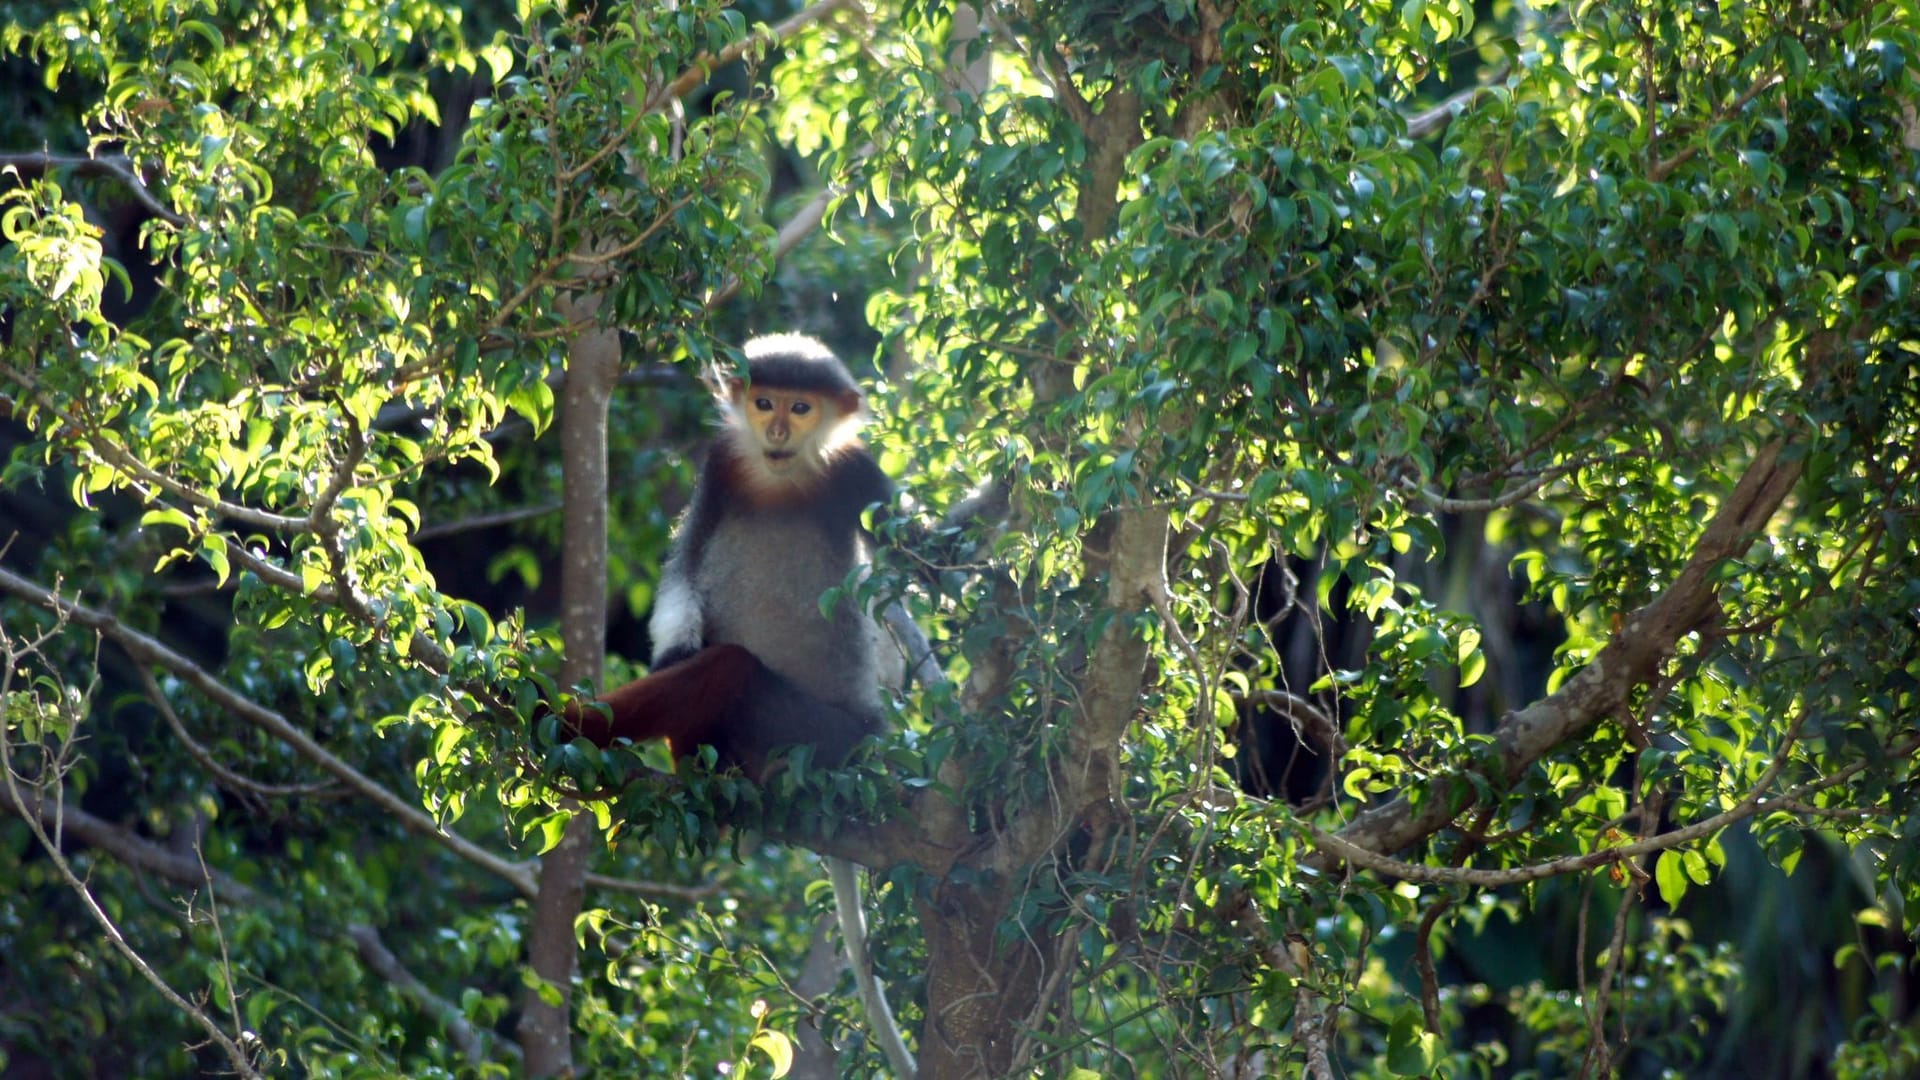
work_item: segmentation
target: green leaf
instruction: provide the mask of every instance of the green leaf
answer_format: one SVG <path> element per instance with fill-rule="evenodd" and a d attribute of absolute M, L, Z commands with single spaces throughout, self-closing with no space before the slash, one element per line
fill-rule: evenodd
<path fill-rule="evenodd" d="M 514 390 L 508 399 L 509 407 L 528 421 L 537 435 L 542 434 L 551 423 L 555 404 L 552 388 L 543 380 L 536 379 Z"/>
<path fill-rule="evenodd" d="M 225 586 L 230 576 L 230 568 L 225 538 L 219 535 L 210 535 L 202 538 L 200 548 L 202 556 L 216 574 L 217 582 L 221 587 Z"/>
<path fill-rule="evenodd" d="M 1444 1045 L 1439 1037 L 1421 1027 L 1419 1019 L 1411 1014 L 1402 1014 L 1390 1028 L 1388 1038 L 1387 1068 L 1396 1075 L 1424 1077 L 1431 1072 L 1444 1049 Z"/>
<path fill-rule="evenodd" d="M 767 1056 L 773 1067 L 772 1078 L 778 1080 L 788 1074 L 794 1061 L 794 1050 L 790 1039 L 783 1033 L 769 1029 L 763 1029 L 755 1035 L 749 1045 L 749 1049 L 757 1049 Z"/>
<path fill-rule="evenodd" d="M 1484 674 L 1487 664 L 1485 653 L 1476 649 L 1465 657 L 1460 663 L 1461 674 L 1459 683 L 1459 687 L 1463 689 L 1474 685 L 1481 679 Z"/>
<path fill-rule="evenodd" d="M 543 855 L 557 847 L 563 838 L 567 826 L 573 815 L 569 811 L 557 811 L 535 820 L 529 831 L 537 830 L 540 835 L 540 844 L 535 855 Z"/>
<path fill-rule="evenodd" d="M 1417 662 L 1435 654 L 1446 646 L 1446 637 L 1443 631 L 1433 626 L 1422 626 L 1406 639 L 1406 655 L 1408 660 Z"/>
<path fill-rule="evenodd" d="M 1692 882 L 1703 886 L 1710 883 L 1711 877 L 1706 858 L 1701 852 L 1687 848 L 1682 853 L 1682 864 L 1687 876 Z"/>
<path fill-rule="evenodd" d="M 1359 766 L 1348 770 L 1343 777 L 1343 790 L 1351 797 L 1357 800 L 1364 801 L 1369 797 L 1365 784 L 1373 776 L 1373 769 L 1368 766 Z"/>
<path fill-rule="evenodd" d="M 1661 853 L 1655 864 L 1655 880 L 1662 899 L 1670 908 L 1678 905 L 1688 889 L 1688 876 L 1684 866 L 1684 861 L 1679 851 L 1670 849 Z"/>
<path fill-rule="evenodd" d="M 166 506 L 147 511 L 140 519 L 139 524 L 142 529 L 161 524 L 175 525 L 183 529 L 191 530 L 191 521 L 184 512 L 174 507 Z"/>

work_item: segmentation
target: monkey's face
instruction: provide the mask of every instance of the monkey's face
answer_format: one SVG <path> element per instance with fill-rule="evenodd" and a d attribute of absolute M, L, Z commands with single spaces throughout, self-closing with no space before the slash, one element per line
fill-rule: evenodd
<path fill-rule="evenodd" d="M 824 432 L 832 427 L 837 414 L 835 402 L 831 398 L 815 393 L 746 387 L 740 393 L 738 405 L 744 425 L 752 435 L 757 449 L 769 468 L 779 474 L 794 468 L 809 468 L 820 456 L 820 441 Z"/>

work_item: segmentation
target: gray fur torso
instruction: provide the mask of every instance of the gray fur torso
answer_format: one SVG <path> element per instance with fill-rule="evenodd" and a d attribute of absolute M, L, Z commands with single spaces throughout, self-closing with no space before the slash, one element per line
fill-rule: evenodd
<path fill-rule="evenodd" d="M 847 596 L 833 607 L 830 619 L 821 614 L 820 601 L 825 591 L 844 585 L 852 570 L 868 561 L 857 533 L 834 538 L 810 517 L 779 511 L 749 511 L 724 514 L 702 544 L 692 582 L 703 617 L 706 644 L 741 644 L 768 666 L 819 699 L 859 709 L 878 707 L 878 674 L 871 622 Z"/>

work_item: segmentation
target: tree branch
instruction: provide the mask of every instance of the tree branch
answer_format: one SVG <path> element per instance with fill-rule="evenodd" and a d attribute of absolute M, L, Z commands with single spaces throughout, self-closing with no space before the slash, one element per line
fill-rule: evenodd
<path fill-rule="evenodd" d="M 519 893 L 530 898 L 536 893 L 532 876 L 524 865 L 507 860 L 459 836 L 443 830 L 433 818 L 333 754 L 281 715 L 237 693 L 198 665 L 157 640 L 123 625 L 117 618 L 64 598 L 0 567 L 0 590 L 52 611 L 76 625 L 95 630 L 116 644 L 138 663 L 157 665 L 170 671 L 217 704 L 276 737 L 394 817 L 406 829 L 445 847 L 453 854 L 508 881 Z"/>
<path fill-rule="evenodd" d="M 255 907 L 267 900 L 261 893 L 221 872 L 209 869 L 200 860 L 172 850 L 59 800 L 33 799 L 23 806 L 10 797 L 0 806 L 25 819 L 30 815 L 50 830 L 58 820 L 64 835 L 106 854 L 130 868 L 186 886 L 210 886 L 223 904 Z M 367 924 L 352 923 L 345 928 L 345 936 L 354 942 L 368 968 L 394 984 L 406 996 L 423 1007 L 445 1026 L 449 1040 L 474 1064 L 485 1059 L 482 1039 L 458 1007 L 437 995 L 404 968 L 380 940 L 377 930 Z M 520 1048 L 510 1042 L 498 1039 L 494 1046 L 503 1055 L 517 1060 Z"/>
<path fill-rule="evenodd" d="M 1307 1060 L 1307 1075 L 1314 1080 L 1334 1080 L 1335 1076 L 1331 1063 L 1331 1044 L 1334 1024 L 1333 1005 L 1311 984 L 1311 955 L 1304 942 L 1293 938 L 1277 940 L 1250 892 L 1241 886 L 1228 891 L 1214 910 L 1217 917 L 1228 924 L 1241 923 L 1251 930 L 1261 954 L 1271 969 L 1293 979 L 1296 989 L 1294 1032 Z"/>
<path fill-rule="evenodd" d="M 0 152 L 0 169 L 12 167 L 21 171 L 38 173 L 68 167 L 81 175 L 103 175 L 118 181 L 129 190 L 137 202 L 155 216 L 176 227 L 185 227 L 189 221 L 160 202 L 133 169 L 130 161 L 123 155 L 92 156 L 60 154 L 42 152 Z"/>
<path fill-rule="evenodd" d="M 252 780 L 227 768 L 216 760 L 208 750 L 192 738 L 148 668 L 142 664 L 137 670 L 150 701 L 160 713 L 164 721 L 192 758 L 212 775 L 216 782 L 239 794 L 266 797 L 322 797 L 337 790 L 337 782 L 282 785 L 271 785 Z"/>
<path fill-rule="evenodd" d="M 111 949 L 118 954 L 171 1005 L 193 1020 L 225 1053 L 236 1075 L 249 1078 L 261 1077 L 247 1052 L 204 1011 L 175 990 L 125 939 L 111 917 L 102 908 L 87 885 L 76 873 L 55 837 L 67 828 L 64 802 L 56 798 L 50 807 L 38 790 L 31 797 L 22 791 L 10 752 L 10 740 L 0 736 L 0 794 L 5 794 L 0 804 L 22 819 L 68 888 L 79 898 L 89 915 L 101 929 Z M 15 670 L 38 645 L 37 641 L 20 649 L 10 637 L 0 633 L 0 702 L 10 702 Z"/>
<path fill-rule="evenodd" d="M 17 802 L 11 793 L 1 807 L 24 819 L 38 820 L 47 829 L 59 828 L 63 839 L 75 839 L 110 856 L 130 868 L 186 885 L 215 884 L 222 901 L 247 906 L 261 902 L 260 893 L 218 871 L 205 870 L 198 859 L 155 843 L 58 798 L 52 799 L 24 795 Z"/>
<path fill-rule="evenodd" d="M 392 984 L 405 996 L 423 1008 L 443 1025 L 449 1042 L 474 1066 L 486 1060 L 486 1043 L 459 1007 L 435 993 L 408 970 L 384 944 L 377 929 L 366 923 L 349 923 L 345 932 L 356 948 L 367 968 Z M 502 1055 L 517 1062 L 522 1058 L 522 1052 L 516 1044 L 503 1039 L 492 1039 L 492 1043 Z"/>
<path fill-rule="evenodd" d="M 1683 635 L 1696 629 L 1716 606 L 1718 591 L 1712 574 L 1723 560 L 1741 551 L 1782 504 L 1801 474 L 1800 460 L 1782 461 L 1789 446 L 1783 437 L 1758 453 L 1701 536 L 1689 560 L 1666 591 L 1628 616 L 1614 639 L 1555 693 L 1503 718 L 1493 734 L 1497 763 L 1485 778 L 1498 786 L 1509 785 L 1557 745 L 1576 736 L 1625 705 L 1632 690 L 1655 673 Z M 1457 787 L 1469 782 L 1464 771 L 1434 778 L 1418 810 L 1406 795 L 1359 814 L 1337 833 L 1340 849 L 1329 844 L 1302 862 L 1322 871 L 1334 869 L 1352 850 L 1379 853 L 1400 850 L 1446 827 L 1456 812 L 1450 807 Z"/>
<path fill-rule="evenodd" d="M 1365 849 L 1302 819 L 1296 819 L 1317 847 L 1364 868 L 1417 883 L 1493 887 L 1515 885 L 1618 863 L 1699 841 L 1731 825 L 1766 812 L 1781 810 L 1796 812 L 1805 797 L 1841 784 L 1873 763 L 1864 759 L 1828 776 L 1800 784 L 1770 799 L 1762 796 L 1786 760 L 1782 752 L 1752 791 L 1732 808 L 1683 827 L 1635 841 L 1533 865 L 1497 870 L 1429 866 L 1399 860 Z M 1897 760 L 1920 752 L 1920 736 L 1893 746 L 1881 760 Z"/>
<path fill-rule="evenodd" d="M 853 0 L 821 0 L 777 24 L 754 31 L 715 54 L 702 54 L 679 76 L 649 96 L 642 111 L 652 111 L 668 100 L 684 98 L 707 81 L 715 70 L 739 59 L 754 48 L 764 45 L 777 45 L 799 30 L 837 10 L 850 6 Z"/>
<path fill-rule="evenodd" d="M 84 450 L 115 466 L 146 503 L 160 502 L 157 491 L 163 491 L 189 505 L 248 526 L 280 533 L 308 532 L 309 518 L 270 513 L 208 495 L 157 470 L 125 448 L 113 442 L 65 409 L 43 388 L 37 376 L 29 370 L 8 364 L 0 367 L 0 373 L 31 391 L 36 406 L 57 418 Z"/>
<path fill-rule="evenodd" d="M 816 230 L 823 221 L 826 208 L 833 198 L 844 194 L 846 187 L 837 183 L 831 183 L 818 192 L 777 231 L 772 258 L 776 264 Z M 707 297 L 703 306 L 709 312 L 716 310 L 738 293 L 743 284 L 736 276 Z M 854 161 L 864 161 L 877 150 L 870 141 L 854 152 Z"/>

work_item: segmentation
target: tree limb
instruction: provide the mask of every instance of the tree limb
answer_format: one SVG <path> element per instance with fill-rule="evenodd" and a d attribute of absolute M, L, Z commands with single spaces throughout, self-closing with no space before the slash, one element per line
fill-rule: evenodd
<path fill-rule="evenodd" d="M 76 873 L 56 837 L 66 830 L 64 802 L 56 798 L 50 806 L 37 789 L 31 796 L 22 791 L 10 752 L 10 740 L 0 735 L 0 804 L 23 820 L 64 883 L 75 894 L 104 935 L 109 946 L 173 1007 L 186 1015 L 224 1051 L 236 1075 L 257 1080 L 261 1075 L 254 1067 L 251 1055 L 200 1007 L 180 994 L 128 943 L 113 920 L 99 904 L 88 885 Z M 10 701 L 16 667 L 39 645 L 37 641 L 21 650 L 9 636 L 0 633 L 0 702 Z"/>
<path fill-rule="evenodd" d="M 216 782 L 239 794 L 271 798 L 276 797 L 305 798 L 322 797 L 338 789 L 335 782 L 282 785 L 271 785 L 252 780 L 225 767 L 203 746 L 192 738 L 148 668 L 142 664 L 137 670 L 149 699 L 188 754 L 214 777 Z"/>
<path fill-rule="evenodd" d="M 506 859 L 442 828 L 434 819 L 326 749 L 282 715 L 239 694 L 192 661 L 152 637 L 129 628 L 115 617 L 59 596 L 0 567 L 0 590 L 55 612 L 76 625 L 95 630 L 116 644 L 138 663 L 157 665 L 170 671 L 222 707 L 276 737 L 394 817 L 407 830 L 438 843 L 457 856 L 504 879 L 523 895 L 532 898 L 537 890 L 526 866 Z"/>
<path fill-rule="evenodd" d="M 366 968 L 388 981 L 406 997 L 422 1007 L 443 1025 L 449 1042 L 473 1065 L 481 1064 L 487 1058 L 485 1042 L 459 1007 L 434 992 L 405 967 L 383 942 L 377 929 L 368 923 L 349 923 L 344 933 L 353 942 Z M 494 1039 L 492 1044 L 504 1056 L 517 1062 L 523 1054 L 517 1045 L 504 1039 Z"/>
<path fill-rule="evenodd" d="M 259 903 L 262 896 L 250 887 L 217 871 L 206 871 L 198 859 L 153 842 L 58 798 L 50 800 L 39 796 L 22 794 L 19 802 L 10 793 L 0 807 L 24 819 L 35 819 L 48 829 L 58 826 L 64 838 L 72 838 L 107 854 L 132 869 L 187 885 L 202 885 L 211 881 L 217 888 L 222 901 L 245 906 Z"/>
<path fill-rule="evenodd" d="M 42 172 L 69 167 L 81 175 L 102 175 L 116 180 L 126 187 L 138 203 L 156 217 L 176 227 L 184 227 L 189 223 L 187 219 L 162 204 L 133 169 L 129 158 L 117 154 L 98 157 L 83 155 L 57 154 L 43 151 L 39 152 L 0 152 L 0 169 L 14 168 L 24 172 Z"/>
<path fill-rule="evenodd" d="M 1626 617 L 1618 634 L 1555 693 L 1503 718 L 1493 734 L 1497 762 L 1486 779 L 1500 786 L 1510 785 L 1551 750 L 1624 706 L 1633 688 L 1655 674 L 1682 636 L 1697 628 L 1716 606 L 1718 591 L 1712 575 L 1723 560 L 1741 551 L 1781 505 L 1802 473 L 1799 457 L 1784 461 L 1790 444 L 1782 437 L 1760 450 L 1700 537 L 1690 558 L 1667 590 Z M 1390 852 L 1400 850 L 1446 827 L 1456 813 L 1451 804 L 1459 785 L 1469 783 L 1465 770 L 1433 779 L 1418 810 L 1406 795 L 1359 814 L 1336 834 L 1342 848 L 1325 847 L 1302 860 L 1302 864 L 1329 871 L 1343 862 L 1342 851 Z"/>
<path fill-rule="evenodd" d="M 701 54 L 679 76 L 649 96 L 642 111 L 652 111 L 668 100 L 677 100 L 685 97 L 707 81 L 715 70 L 739 59 L 752 49 L 764 45 L 777 45 L 799 30 L 837 10 L 850 6 L 853 0 L 821 0 L 777 24 L 754 31 L 715 54 Z"/>
<path fill-rule="evenodd" d="M 1366 849 L 1301 819 L 1298 823 L 1310 836 L 1316 846 L 1366 869 L 1422 884 L 1461 885 L 1489 888 L 1520 884 L 1609 865 L 1693 843 L 1741 821 L 1774 810 L 1797 811 L 1805 797 L 1841 784 L 1873 763 L 1866 758 L 1823 778 L 1803 783 L 1769 799 L 1762 795 L 1786 760 L 1782 752 L 1747 797 L 1728 810 L 1675 829 L 1627 843 L 1531 865 L 1498 870 L 1432 866 L 1403 861 Z M 1882 760 L 1896 760 L 1914 755 L 1920 748 L 1920 736 L 1903 741 L 1888 750 Z"/>
<path fill-rule="evenodd" d="M 0 806 L 23 818 L 31 816 L 50 829 L 57 819 L 64 835 L 99 851 L 132 868 L 185 886 L 211 886 L 224 904 L 255 907 L 266 900 L 261 893 L 222 872 L 207 868 L 201 860 L 168 848 L 60 800 L 30 799 L 25 806 L 8 797 Z M 345 936 L 354 942 L 368 968 L 389 981 L 406 996 L 429 1011 L 445 1026 L 448 1038 L 472 1063 L 486 1059 L 480 1035 L 457 1006 L 437 995 L 403 967 L 381 941 L 375 927 L 354 922 L 345 928 Z M 518 1059 L 519 1047 L 500 1039 L 494 1043 L 499 1054 Z"/>

